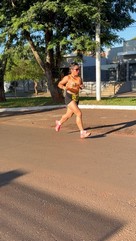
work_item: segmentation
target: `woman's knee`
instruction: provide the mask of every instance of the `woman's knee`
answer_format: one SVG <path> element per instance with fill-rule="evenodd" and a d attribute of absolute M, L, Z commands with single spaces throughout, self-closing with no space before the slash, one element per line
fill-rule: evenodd
<path fill-rule="evenodd" d="M 82 117 L 82 113 L 79 109 L 76 114 L 76 117 L 77 115 L 80 119 Z"/>

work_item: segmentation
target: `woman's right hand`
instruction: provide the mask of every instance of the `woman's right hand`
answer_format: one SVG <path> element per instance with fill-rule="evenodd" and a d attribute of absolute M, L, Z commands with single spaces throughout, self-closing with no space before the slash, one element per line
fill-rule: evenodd
<path fill-rule="evenodd" d="M 68 90 L 73 93 L 77 94 L 79 91 L 79 85 L 73 82 L 70 82 L 66 84 L 66 90 Z"/>

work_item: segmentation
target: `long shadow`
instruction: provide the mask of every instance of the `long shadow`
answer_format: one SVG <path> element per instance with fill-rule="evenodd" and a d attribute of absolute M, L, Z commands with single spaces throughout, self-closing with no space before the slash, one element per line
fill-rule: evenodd
<path fill-rule="evenodd" d="M 92 135 L 86 139 L 93 138 L 105 137 L 105 136 L 114 132 L 116 132 L 120 130 L 122 130 L 126 128 L 131 127 L 135 125 L 136 125 L 136 120 L 135 120 L 128 122 L 124 122 L 113 124 L 107 125 L 103 125 L 92 127 L 91 126 L 84 129 L 86 130 L 90 130 L 101 129 L 110 127 L 114 127 L 119 126 L 119 127 L 113 129 L 105 132 L 101 134 L 99 134 L 92 136 Z M 68 133 L 74 133 L 79 131 L 77 130 L 75 131 L 71 131 Z"/>
<path fill-rule="evenodd" d="M 27 174 L 28 173 L 22 170 L 13 170 L 8 172 L 2 173 L 0 173 L 0 187 L 10 184 L 14 179 L 18 178 L 23 175 Z"/>
<path fill-rule="evenodd" d="M 106 215 L 93 209 L 81 206 L 78 204 L 65 199 L 53 194 L 46 191 L 46 186 L 49 186 L 45 182 L 45 191 L 40 191 L 34 188 L 15 182 L 10 185 L 6 186 L 2 189 L 2 198 L 0 199 L 1 213 L 1 235 L 4 235 L 5 232 L 14 239 L 14 236 L 17 241 L 22 240 L 32 241 L 55 240 L 67 241 L 74 240 L 84 240 L 105 241 L 112 236 L 113 236 L 127 224 L 126 221 L 117 219 L 111 216 Z M 16 229 L 17 222 L 18 224 Z"/>
<path fill-rule="evenodd" d="M 1 118 L 4 117 L 2 118 L 14 116 L 19 116 L 34 114 L 42 113 L 52 111 L 59 109 L 66 108 L 64 107 L 52 108 L 51 106 L 51 108 L 42 110 L 37 110 L 39 109 L 35 110 L 31 110 L 19 111 L 13 111 L 9 112 L 11 111 L 0 112 L 0 118 Z"/>
<path fill-rule="evenodd" d="M 116 127 L 117 125 L 117 128 L 112 128 L 114 129 L 104 132 L 104 133 L 93 136 L 91 138 L 103 137 L 114 132 L 118 132 L 117 131 L 125 129 L 133 126 L 136 125 L 136 120 L 132 120 L 134 121 L 124 122 L 123 122 L 115 124 L 108 125 L 104 125 L 93 127 L 87 127 L 86 130 L 91 129 L 91 130 L 95 129 L 99 129 L 111 127 Z"/>

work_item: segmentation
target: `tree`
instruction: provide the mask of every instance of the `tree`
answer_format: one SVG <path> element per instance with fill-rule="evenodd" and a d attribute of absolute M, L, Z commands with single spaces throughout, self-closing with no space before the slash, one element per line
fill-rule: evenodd
<path fill-rule="evenodd" d="M 2 56 L 0 58 L 0 101 L 5 101 L 6 99 L 5 100 L 4 87 L 4 75 L 6 63 L 6 59 Z"/>
<path fill-rule="evenodd" d="M 5 47 L 3 51 L 3 54 L 0 54 L 0 101 L 4 101 L 6 100 L 4 90 L 4 77 L 7 64 L 7 60 L 8 60 L 9 53 L 8 50 L 9 52 L 11 42 L 12 42 L 10 38 L 9 39 L 7 35 L 8 40 L 6 42 Z"/>
<path fill-rule="evenodd" d="M 96 45 L 95 38 L 95 27 L 98 17 L 98 3 L 101 3 L 101 42 L 102 46 L 105 44 L 110 44 L 119 39 L 115 31 L 120 30 L 130 25 L 133 21 L 130 15 L 130 11 L 134 11 L 135 0 L 128 1 L 124 0 L 120 1 L 118 0 L 114 1 L 98 0 L 100 1 L 92 0 L 70 0 L 48 0 L 44 1 L 30 0 L 24 0 L 23 2 L 13 0 L 9 1 L 3 0 L 1 4 L 0 14 L 0 29 L 4 25 L 3 32 L 7 34 L 10 32 L 14 36 L 13 45 L 25 45 L 27 40 L 28 42 L 37 62 L 43 71 L 46 77 L 51 95 L 54 100 L 59 101 L 62 97 L 61 93 L 57 87 L 56 79 L 58 78 L 59 70 L 63 54 L 74 51 L 79 51 L 83 53 L 86 51 L 90 51 L 95 52 Z"/>
<path fill-rule="evenodd" d="M 21 80 L 32 80 L 34 81 L 34 85 L 35 93 L 38 94 L 37 85 L 40 80 L 43 80 L 43 73 L 40 67 L 37 62 L 33 59 L 33 56 L 32 56 L 27 53 L 27 56 L 23 56 L 23 59 L 20 52 L 18 53 L 16 52 L 8 62 L 7 65 L 5 77 L 5 81 L 17 81 L 17 82 Z M 25 52 L 27 49 L 26 47 L 26 49 Z M 29 55 L 29 59 L 28 57 Z"/>
<path fill-rule="evenodd" d="M 12 34 L 12 29 L 10 29 L 11 24 L 10 22 L 12 14 L 12 11 L 9 12 L 9 8 L 8 10 L 6 1 L 2 1 L 4 2 L 0 2 L 0 46 L 1 44 L 0 53 L 0 101 L 4 101 L 6 100 L 4 90 L 4 77 L 6 69 L 7 63 L 8 58 L 10 58 L 10 50 L 11 48 L 15 37 L 13 33 Z"/>

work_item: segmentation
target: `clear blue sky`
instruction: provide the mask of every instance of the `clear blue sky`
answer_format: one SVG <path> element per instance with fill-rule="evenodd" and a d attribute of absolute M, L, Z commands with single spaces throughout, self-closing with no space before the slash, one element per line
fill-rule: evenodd
<path fill-rule="evenodd" d="M 125 40 L 130 40 L 134 38 L 136 38 L 136 22 L 130 26 L 124 30 L 117 33 L 119 36 L 120 37 L 124 39 Z M 136 13 L 134 13 L 133 15 L 132 13 L 132 18 L 136 21 Z M 122 44 L 116 44 L 115 47 L 122 46 Z"/>

